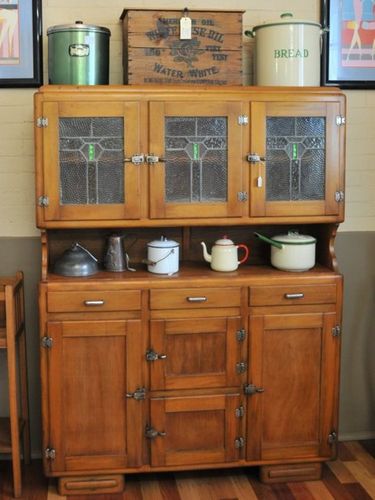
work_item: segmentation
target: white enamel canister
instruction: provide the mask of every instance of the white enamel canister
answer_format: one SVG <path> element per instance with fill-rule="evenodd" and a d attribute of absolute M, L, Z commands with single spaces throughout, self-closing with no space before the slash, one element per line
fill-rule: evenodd
<path fill-rule="evenodd" d="M 173 240 L 169 240 L 163 236 L 158 240 L 153 240 L 147 244 L 147 255 L 148 271 L 157 274 L 165 274 L 170 275 L 179 271 L 179 243 Z"/>
<path fill-rule="evenodd" d="M 255 38 L 255 84 L 261 86 L 320 86 L 321 33 L 322 35 L 321 25 L 315 22 L 294 19 L 292 14 L 286 13 L 281 15 L 280 19 L 273 22 L 266 23 L 256 26 L 250 31 L 244 33 Z"/>

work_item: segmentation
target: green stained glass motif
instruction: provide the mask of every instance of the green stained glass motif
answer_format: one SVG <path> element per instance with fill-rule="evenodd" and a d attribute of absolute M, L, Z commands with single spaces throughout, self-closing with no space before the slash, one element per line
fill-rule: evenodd
<path fill-rule="evenodd" d="M 223 202 L 227 201 L 227 186 L 228 164 L 227 117 L 165 117 L 165 198 L 167 203 L 196 203 Z"/>
<path fill-rule="evenodd" d="M 124 121 L 122 117 L 74 117 L 74 118 L 59 118 L 59 151 L 60 173 L 60 204 L 67 205 L 124 204 Z"/>
<path fill-rule="evenodd" d="M 266 201 L 290 201 L 323 200 L 325 196 L 325 165 L 326 159 L 325 146 L 326 123 L 324 117 L 267 117 L 266 154 Z"/>

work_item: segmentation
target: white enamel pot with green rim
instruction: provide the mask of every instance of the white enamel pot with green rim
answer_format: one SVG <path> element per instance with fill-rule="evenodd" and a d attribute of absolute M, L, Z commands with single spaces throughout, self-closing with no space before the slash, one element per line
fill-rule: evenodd
<path fill-rule="evenodd" d="M 320 24 L 313 21 L 294 19 L 292 13 L 282 13 L 279 19 L 258 25 L 251 30 L 245 31 L 245 35 L 255 38 L 255 84 L 262 86 L 320 86 L 321 39 L 322 31 Z"/>
<path fill-rule="evenodd" d="M 278 235 L 271 238 L 265 236 L 258 233 L 253 233 L 261 240 L 271 245 L 271 264 L 276 268 L 284 271 L 299 272 L 307 271 L 315 266 L 316 250 L 316 239 L 312 236 L 300 234 L 298 231 L 290 231 L 286 234 Z"/>

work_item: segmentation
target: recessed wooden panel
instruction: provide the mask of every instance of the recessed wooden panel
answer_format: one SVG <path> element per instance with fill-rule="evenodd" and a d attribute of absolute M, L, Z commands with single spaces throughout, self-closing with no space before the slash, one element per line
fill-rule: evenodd
<path fill-rule="evenodd" d="M 240 318 L 201 318 L 194 320 L 189 319 L 173 320 L 155 320 L 151 322 L 151 346 L 162 358 L 151 362 L 150 371 L 150 385 L 153 390 L 222 387 L 234 386 L 240 384 L 241 378 L 236 369 L 236 363 L 240 361 L 240 344 L 236 338 L 236 331 L 240 326 Z"/>
<path fill-rule="evenodd" d="M 267 415 L 263 429 L 263 443 L 264 449 L 268 446 L 293 444 L 297 442 L 308 443 L 317 443 L 319 436 L 319 418 L 320 396 L 320 363 L 322 347 L 321 329 L 274 330 L 266 331 L 264 338 L 263 353 L 263 387 L 267 388 L 263 396 L 263 412 Z"/>
<path fill-rule="evenodd" d="M 239 420 L 235 415 L 235 410 L 239 403 L 239 394 L 234 394 L 187 397 L 151 399 L 151 405 L 152 425 L 156 430 L 166 434 L 158 437 L 151 441 L 151 462 L 153 466 L 164 465 L 180 465 L 214 463 L 233 461 L 239 458 L 239 452 L 235 444 L 235 440 L 238 436 L 239 428 Z"/>

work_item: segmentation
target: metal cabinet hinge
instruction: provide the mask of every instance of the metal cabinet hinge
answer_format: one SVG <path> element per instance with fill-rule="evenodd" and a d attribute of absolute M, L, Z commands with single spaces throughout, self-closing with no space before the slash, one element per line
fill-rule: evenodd
<path fill-rule="evenodd" d="M 336 431 L 334 430 L 328 435 L 328 439 L 327 440 L 329 444 L 333 444 L 337 442 L 338 437 Z"/>
<path fill-rule="evenodd" d="M 342 191 L 336 191 L 335 194 L 335 201 L 338 202 L 343 202 L 345 197 L 344 192 Z"/>
<path fill-rule="evenodd" d="M 244 408 L 241 404 L 241 406 L 235 409 L 235 416 L 238 418 L 240 418 L 244 416 L 245 412 Z"/>
<path fill-rule="evenodd" d="M 52 448 L 46 448 L 45 451 L 45 458 L 49 460 L 54 460 L 56 457 L 56 450 Z"/>
<path fill-rule="evenodd" d="M 236 365 L 236 372 L 239 374 L 245 373 L 247 370 L 247 363 L 245 362 L 237 362 Z"/>
<path fill-rule="evenodd" d="M 253 395 L 257 393 L 261 393 L 265 391 L 264 390 L 262 387 L 258 387 L 253 384 L 245 384 L 243 388 L 245 396 L 246 395 Z"/>
<path fill-rule="evenodd" d="M 147 361 L 155 361 L 161 359 L 166 359 L 168 355 L 164 354 L 159 354 L 155 352 L 152 350 L 148 350 L 145 356 Z"/>
<path fill-rule="evenodd" d="M 145 437 L 149 439 L 154 439 L 157 437 L 164 437 L 166 436 L 166 432 L 162 431 L 158 431 L 150 426 L 146 426 L 145 433 Z"/>
<path fill-rule="evenodd" d="M 247 158 L 246 158 L 249 163 L 254 163 L 265 162 L 266 158 L 259 155 L 256 153 L 251 153 L 247 155 Z"/>
<path fill-rule="evenodd" d="M 38 205 L 41 207 L 45 207 L 49 206 L 49 197 L 44 195 L 43 195 L 38 198 Z"/>
<path fill-rule="evenodd" d="M 247 201 L 248 199 L 248 193 L 245 191 L 241 191 L 237 193 L 237 197 L 238 201 L 243 202 Z"/>
<path fill-rule="evenodd" d="M 144 155 L 142 154 L 135 154 L 128 158 L 124 158 L 124 162 L 127 162 L 132 163 L 135 165 L 139 165 L 144 163 L 145 159 Z"/>
<path fill-rule="evenodd" d="M 38 117 L 36 121 L 36 126 L 40 128 L 44 128 L 48 126 L 48 118 L 42 117 Z"/>
<path fill-rule="evenodd" d="M 332 328 L 332 336 L 337 337 L 341 335 L 341 327 L 340 325 L 336 325 L 336 326 Z"/>
<path fill-rule="evenodd" d="M 245 445 L 245 439 L 242 437 L 237 437 L 234 442 L 236 450 L 244 447 Z"/>
<path fill-rule="evenodd" d="M 53 338 L 46 336 L 45 336 L 41 338 L 41 346 L 47 348 L 51 348 L 53 344 Z"/>
<path fill-rule="evenodd" d="M 143 386 L 143 388 L 138 388 L 132 393 L 126 393 L 126 397 L 128 398 L 132 398 L 138 401 L 141 400 L 145 400 L 146 396 L 146 390 Z"/>
<path fill-rule="evenodd" d="M 242 126 L 243 125 L 248 125 L 249 121 L 249 117 L 246 115 L 239 115 L 238 118 L 238 124 Z"/>
<path fill-rule="evenodd" d="M 242 328 L 236 331 L 236 338 L 238 342 L 241 342 L 245 340 L 246 336 L 246 330 L 243 328 Z"/>
<path fill-rule="evenodd" d="M 341 115 L 337 115 L 336 118 L 336 124 L 337 126 L 341 126 L 346 124 L 346 117 Z"/>

